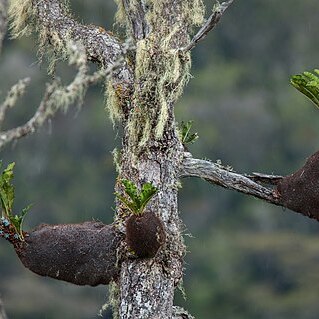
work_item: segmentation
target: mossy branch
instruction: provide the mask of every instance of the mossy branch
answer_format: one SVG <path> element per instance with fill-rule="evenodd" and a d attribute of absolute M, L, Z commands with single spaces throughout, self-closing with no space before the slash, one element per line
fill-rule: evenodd
<path fill-rule="evenodd" d="M 0 149 L 14 140 L 16 140 L 33 133 L 49 119 L 53 117 L 59 110 L 67 111 L 68 107 L 75 103 L 81 104 L 89 86 L 97 83 L 110 77 L 117 68 L 121 67 L 121 60 L 108 68 L 99 70 L 92 74 L 89 73 L 86 56 L 84 50 L 80 50 L 81 45 L 72 43 L 69 43 L 70 57 L 70 64 L 75 65 L 78 71 L 73 80 L 69 85 L 63 86 L 58 79 L 48 84 L 43 97 L 38 108 L 31 119 L 21 126 L 5 131 L 0 132 Z M 19 96 L 21 96 L 24 90 L 26 84 L 26 80 L 11 89 L 5 101 L 0 107 L 0 118 L 5 116 L 6 110 L 14 104 Z"/>
<path fill-rule="evenodd" d="M 54 51 L 63 55 L 67 50 L 67 44 L 71 41 L 76 42 L 80 40 L 85 49 L 87 58 L 93 61 L 97 61 L 105 68 L 116 62 L 122 53 L 122 44 L 115 36 L 98 26 L 90 25 L 86 26 L 79 23 L 72 17 L 65 1 L 53 0 L 48 1 L 26 0 L 10 0 L 9 16 L 11 21 L 11 33 L 13 37 L 19 37 L 24 35 L 28 35 L 34 31 L 38 33 L 40 44 L 40 48 L 47 44 L 54 47 Z M 125 77 L 127 81 L 130 74 L 125 74 L 128 70 L 125 66 L 125 62 L 123 62 L 123 67 L 119 71 L 122 77 Z"/>
<path fill-rule="evenodd" d="M 201 28 L 186 47 L 182 48 L 181 51 L 187 52 L 194 48 L 198 42 L 204 39 L 213 28 L 217 25 L 221 18 L 224 13 L 233 2 L 235 0 L 229 0 L 227 1 L 221 3 L 221 5 L 218 1 L 214 6 L 212 12 L 212 13 Z"/>

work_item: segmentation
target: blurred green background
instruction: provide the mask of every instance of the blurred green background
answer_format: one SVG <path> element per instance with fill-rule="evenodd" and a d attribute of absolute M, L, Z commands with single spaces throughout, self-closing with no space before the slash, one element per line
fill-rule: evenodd
<path fill-rule="evenodd" d="M 194 156 L 221 161 L 232 166 L 235 171 L 246 173 L 255 171 L 279 174 L 288 174 L 301 166 L 305 159 L 319 149 L 319 111 L 289 85 L 289 76 L 318 67 L 319 45 L 318 0 L 246 0 L 234 2 L 218 26 L 193 52 L 193 77 L 176 109 L 178 121 L 192 119 L 200 138 L 191 148 Z M 319 223 L 302 216 L 243 195 L 221 189 L 196 179 L 185 179 L 180 194 L 180 211 L 185 224 L 186 241 L 189 252 L 186 258 L 184 286 L 187 300 L 178 292 L 175 301 L 190 311 L 195 317 L 203 319 L 316 319 L 319 315 Z M 1 157 L 5 164 L 16 160 L 16 168 L 17 210 L 33 202 L 32 211 L 26 219 L 26 228 L 30 229 L 40 223 L 74 223 L 97 218 L 107 223 L 112 221 L 114 202 L 113 187 L 115 175 L 111 152 L 120 142 L 120 130 L 112 127 L 105 110 L 104 91 L 102 85 L 89 89 L 82 109 L 73 108 L 66 114 L 61 114 L 33 135 L 5 148 Z M 21 264 L 10 246 L 3 239 L 0 243 L 0 293 L 4 300 L 9 317 L 17 319 L 96 318 L 99 309 L 106 299 L 107 287 L 90 288 L 81 287 L 40 277 L 26 270 Z M 32 82 L 26 95 L 10 113 L 4 125 L 5 129 L 24 123 L 33 113 L 39 102 L 46 82 L 46 66 L 37 64 L 35 37 L 16 40 L 6 39 L 3 53 L 0 59 L 0 91 L 2 100 L 8 89 L 20 78 L 31 76 Z M 78 1 L 72 0 L 71 5 L 79 20 L 113 29 L 115 6 L 112 0 Z M 75 71 L 62 64 L 57 73 L 67 82 Z M 213 2 L 207 1 L 208 15 Z M 111 318 L 110 313 L 105 313 L 105 318 Z"/>

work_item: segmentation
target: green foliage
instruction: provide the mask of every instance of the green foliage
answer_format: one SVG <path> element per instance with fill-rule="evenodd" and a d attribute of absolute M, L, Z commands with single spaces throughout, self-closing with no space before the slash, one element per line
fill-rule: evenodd
<path fill-rule="evenodd" d="M 290 82 L 294 87 L 306 96 L 318 107 L 319 107 L 319 70 L 315 68 L 314 73 L 308 72 L 304 72 L 301 74 L 295 75 L 291 77 Z"/>
<path fill-rule="evenodd" d="M 182 122 L 180 127 L 181 137 L 182 143 L 185 145 L 194 143 L 199 137 L 197 133 L 198 132 L 192 133 L 191 131 L 193 123 L 193 121 L 189 121 L 185 122 Z"/>
<path fill-rule="evenodd" d="M 14 198 L 14 188 L 12 184 L 11 185 L 11 181 L 13 178 L 13 169 L 15 165 L 14 161 L 12 164 L 11 162 L 3 172 L 0 179 L 0 193 L 1 203 L 3 211 L 2 215 L 8 216 L 11 214 Z M 2 164 L 1 162 L 0 167 L 0 169 Z"/>
<path fill-rule="evenodd" d="M 141 191 L 139 191 L 136 185 L 132 181 L 125 179 L 121 180 L 124 187 L 125 192 L 129 198 L 129 199 L 125 197 L 118 193 L 115 194 L 119 200 L 123 202 L 132 213 L 139 215 L 143 214 L 144 209 L 150 200 L 157 192 L 157 188 L 150 183 L 146 183 L 142 185 Z"/>
<path fill-rule="evenodd" d="M 23 234 L 22 227 L 24 219 L 31 206 L 30 205 L 23 209 L 19 215 L 13 215 L 12 212 L 15 194 L 13 193 L 15 192 L 13 184 L 11 182 L 14 176 L 13 171 L 15 164 L 14 162 L 8 165 L 1 175 L 0 180 L 0 197 L 2 209 L 2 217 L 7 218 L 15 229 L 16 234 L 18 234 L 20 239 L 23 240 Z M 2 164 L 1 162 L 0 167 L 1 169 Z"/>

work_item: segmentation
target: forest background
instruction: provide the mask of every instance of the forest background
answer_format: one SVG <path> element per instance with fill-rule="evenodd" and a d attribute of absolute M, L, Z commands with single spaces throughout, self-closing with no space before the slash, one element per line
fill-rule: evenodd
<path fill-rule="evenodd" d="M 190 148 L 195 156 L 209 158 L 232 166 L 234 170 L 242 173 L 259 172 L 287 175 L 302 165 L 307 157 L 319 149 L 319 111 L 289 84 L 290 75 L 319 67 L 318 4 L 317 0 L 246 0 L 235 2 L 225 14 L 220 24 L 193 52 L 193 77 L 176 109 L 178 121 L 194 120 L 193 128 L 201 136 Z M 189 252 L 186 257 L 185 282 L 186 301 L 180 293 L 176 299 L 198 319 L 316 319 L 319 314 L 319 226 L 317 222 L 260 201 L 192 179 L 182 181 L 179 205 L 185 228 L 185 237 Z M 76 107 L 71 108 L 67 114 L 59 113 L 54 120 L 32 136 L 6 147 L 1 155 L 4 164 L 15 161 L 16 208 L 21 208 L 33 202 L 31 212 L 26 219 L 26 230 L 40 223 L 74 223 L 95 219 L 111 224 L 113 215 L 115 171 L 112 151 L 120 143 L 121 129 L 113 127 L 106 114 L 103 86 L 97 86 L 90 89 L 81 110 Z M 106 299 L 107 287 L 87 288 L 43 278 L 29 272 L 21 265 L 11 246 L 2 239 L 0 243 L 0 292 L 5 303 L 9 318 L 22 319 L 76 318 L 80 319 L 97 318 L 98 310 Z M 0 62 L 0 97 L 4 99 L 6 92 L 20 78 L 30 76 L 32 81 L 26 95 L 10 113 L 3 128 L 9 128 L 23 123 L 32 115 L 38 104 L 48 78 L 45 63 L 40 66 L 37 62 L 35 41 L 34 37 L 11 40 L 7 36 Z M 71 6 L 79 20 L 101 26 L 108 30 L 113 29 L 115 5 L 112 0 L 79 1 L 71 0 Z M 74 70 L 61 62 L 56 72 L 65 82 L 73 76 Z M 208 9 L 212 7 L 212 1 L 206 1 Z M 111 318 L 110 312 L 106 312 L 104 318 Z"/>

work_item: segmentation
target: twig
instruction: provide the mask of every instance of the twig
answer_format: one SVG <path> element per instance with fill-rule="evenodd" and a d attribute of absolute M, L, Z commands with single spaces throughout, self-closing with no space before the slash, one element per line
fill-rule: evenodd
<path fill-rule="evenodd" d="M 1 126 L 5 117 L 6 113 L 6 111 L 14 106 L 17 102 L 18 98 L 19 98 L 24 95 L 26 87 L 30 82 L 30 78 L 24 78 L 26 79 L 19 80 L 17 84 L 13 85 L 9 91 L 4 102 L 0 105 L 0 126 Z"/>
<path fill-rule="evenodd" d="M 246 177 L 251 179 L 255 181 L 256 182 L 258 182 L 270 185 L 277 185 L 279 181 L 283 178 L 283 176 L 277 175 L 272 175 L 260 173 L 254 172 L 250 175 L 245 175 Z"/>
<path fill-rule="evenodd" d="M 210 16 L 202 27 L 187 46 L 180 50 L 186 52 L 194 48 L 199 41 L 204 39 L 207 35 L 217 24 L 220 20 L 223 14 L 226 10 L 233 2 L 233 0 L 230 0 L 223 2 L 220 4 L 218 3 L 214 6 L 212 14 Z"/>
<path fill-rule="evenodd" d="M 88 70 L 85 57 L 81 56 L 80 47 L 71 45 L 71 49 L 76 49 L 78 56 L 73 59 L 73 64 L 77 64 L 78 72 L 72 82 L 66 86 L 60 86 L 58 79 L 52 83 L 48 84 L 43 97 L 38 108 L 31 119 L 22 125 L 4 132 L 0 132 L 0 150 L 7 144 L 22 137 L 34 133 L 38 127 L 42 126 L 48 119 L 54 116 L 59 109 L 64 109 L 64 111 L 77 100 L 81 103 L 86 91 L 89 86 L 97 83 L 103 79 L 110 77 L 116 69 L 122 67 L 124 57 L 120 56 L 116 62 L 106 69 L 102 69 L 90 75 L 87 74 Z M 0 108 L 0 115 L 1 113 L 1 106 Z"/>

